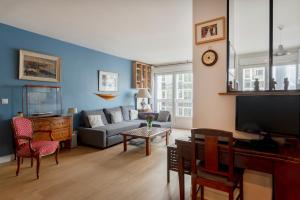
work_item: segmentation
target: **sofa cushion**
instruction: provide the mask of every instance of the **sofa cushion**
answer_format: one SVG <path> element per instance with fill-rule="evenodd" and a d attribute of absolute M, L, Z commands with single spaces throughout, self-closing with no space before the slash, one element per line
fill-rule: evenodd
<path fill-rule="evenodd" d="M 111 117 L 111 113 L 116 111 L 120 111 L 121 113 L 121 107 L 115 107 L 113 108 L 105 108 L 104 111 L 106 117 L 109 124 L 113 123 L 112 122 Z"/>
<path fill-rule="evenodd" d="M 103 109 L 98 109 L 100 110 L 86 110 L 82 111 L 82 116 L 85 127 L 90 128 L 91 128 L 91 126 L 89 122 L 88 115 L 101 115 L 101 118 L 104 125 L 108 124 L 106 117 L 103 111 Z"/>
<path fill-rule="evenodd" d="M 130 120 L 137 120 L 138 118 L 138 111 L 136 110 L 131 109 L 130 112 Z"/>
<path fill-rule="evenodd" d="M 93 128 L 103 126 L 104 126 L 104 123 L 103 123 L 101 115 L 88 115 L 89 123 L 92 129 Z"/>
<path fill-rule="evenodd" d="M 170 112 L 168 111 L 160 111 L 158 116 L 157 121 L 162 122 L 167 122 L 169 118 L 170 114 Z"/>
<path fill-rule="evenodd" d="M 122 113 L 123 115 L 123 119 L 126 120 L 130 120 L 130 110 L 134 109 L 134 106 L 121 106 Z"/>
<path fill-rule="evenodd" d="M 123 116 L 121 111 L 115 111 L 111 112 L 111 119 L 112 123 L 119 123 L 123 121 Z"/>
<path fill-rule="evenodd" d="M 103 127 L 106 131 L 108 137 L 122 133 L 122 132 L 138 128 L 140 127 L 140 123 L 135 121 L 124 121 L 122 122 L 113 124 L 109 124 Z"/>

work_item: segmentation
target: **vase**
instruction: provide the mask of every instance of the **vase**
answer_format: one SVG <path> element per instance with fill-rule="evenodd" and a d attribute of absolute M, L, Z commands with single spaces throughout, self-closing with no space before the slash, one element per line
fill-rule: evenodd
<path fill-rule="evenodd" d="M 152 122 L 147 122 L 147 131 L 151 131 L 152 129 Z"/>

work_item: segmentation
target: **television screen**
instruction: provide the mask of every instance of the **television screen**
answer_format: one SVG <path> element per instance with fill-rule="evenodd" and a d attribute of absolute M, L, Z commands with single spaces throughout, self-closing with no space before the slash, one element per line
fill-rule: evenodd
<path fill-rule="evenodd" d="M 236 130 L 253 133 L 260 133 L 264 132 L 269 133 L 275 133 L 279 134 L 299 136 L 300 126 L 299 128 L 300 116 L 300 96 L 240 96 L 236 98 Z"/>

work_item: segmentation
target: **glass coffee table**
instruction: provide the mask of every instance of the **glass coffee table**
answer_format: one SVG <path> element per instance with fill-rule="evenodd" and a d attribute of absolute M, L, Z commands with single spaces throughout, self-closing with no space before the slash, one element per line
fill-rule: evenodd
<path fill-rule="evenodd" d="M 124 152 L 127 151 L 127 141 L 130 139 L 138 138 L 145 139 L 146 143 L 146 156 L 152 155 L 151 154 L 151 139 L 157 136 L 165 136 L 166 140 L 166 145 L 168 145 L 169 141 L 169 134 L 171 133 L 171 129 L 169 128 L 164 128 L 152 127 L 151 130 L 148 130 L 147 127 L 140 127 L 142 128 L 135 129 L 121 133 L 121 134 L 123 137 Z"/>

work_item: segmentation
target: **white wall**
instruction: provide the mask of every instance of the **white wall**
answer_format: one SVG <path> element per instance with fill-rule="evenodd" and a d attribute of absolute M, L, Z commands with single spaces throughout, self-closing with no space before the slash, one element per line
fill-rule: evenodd
<path fill-rule="evenodd" d="M 221 96 L 217 93 L 226 91 L 226 40 L 210 43 L 195 46 L 193 43 L 193 60 L 194 90 L 193 111 L 194 115 L 193 120 L 193 127 L 198 128 L 215 128 L 235 132 L 235 96 Z M 252 171 L 246 171 L 245 176 L 245 199 L 250 200 L 254 199 L 259 200 L 266 200 L 271 199 L 271 187 L 272 189 L 271 175 Z M 226 0 L 193 0 L 193 24 L 219 17 L 227 15 L 226 10 L 227 7 Z M 219 61 L 212 67 L 205 67 L 201 61 L 201 54 L 210 48 L 214 50 L 219 54 Z M 245 137 L 240 133 L 235 133 L 235 137 Z"/>

